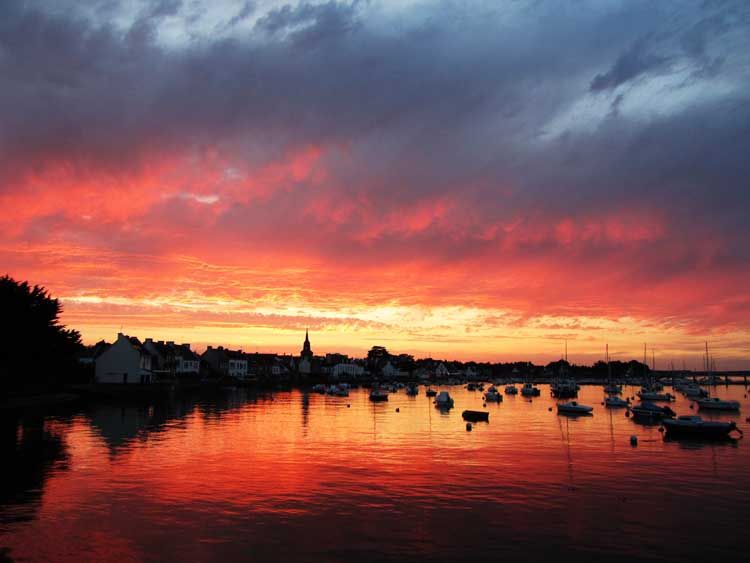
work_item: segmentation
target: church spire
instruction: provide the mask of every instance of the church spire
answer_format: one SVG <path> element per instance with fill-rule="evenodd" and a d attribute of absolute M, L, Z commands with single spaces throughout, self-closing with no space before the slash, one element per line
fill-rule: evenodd
<path fill-rule="evenodd" d="M 306 330 L 306 334 L 305 339 L 301 353 L 302 358 L 303 357 L 308 357 L 312 358 L 313 355 L 309 339 L 309 332 L 307 328 Z"/>

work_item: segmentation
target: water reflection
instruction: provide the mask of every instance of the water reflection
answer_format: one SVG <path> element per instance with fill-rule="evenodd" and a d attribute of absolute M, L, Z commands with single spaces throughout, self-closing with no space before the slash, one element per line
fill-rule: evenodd
<path fill-rule="evenodd" d="M 596 405 L 593 417 L 560 417 L 545 385 L 540 396 L 530 401 L 513 397 L 485 407 L 481 394 L 451 387 L 455 408 L 443 413 L 424 395 L 391 394 L 387 403 L 371 403 L 365 389 L 340 398 L 296 391 L 256 395 L 241 389 L 206 395 L 172 395 L 153 401 L 99 404 L 53 417 L 5 421 L 1 426 L 0 451 L 19 468 L 0 496 L 0 546 L 10 548 L 9 557 L 73 562 L 82 553 L 95 560 L 193 560 L 250 559 L 264 561 L 455 560 L 543 560 L 556 550 L 575 558 L 668 561 L 729 556 L 741 547 L 741 532 L 749 522 L 742 503 L 750 494 L 750 456 L 742 443 L 701 444 L 665 441 L 657 425 L 642 426 L 622 412 L 601 407 L 602 388 L 582 388 L 580 403 Z M 490 421 L 466 433 L 463 409 L 490 411 Z M 680 415 L 689 411 L 688 402 L 681 400 L 673 406 Z M 633 433 L 640 437 L 636 448 L 629 444 Z"/>
<path fill-rule="evenodd" d="M 30 520 L 34 518 L 40 504 L 46 479 L 54 467 L 58 471 L 64 471 L 67 467 L 67 452 L 59 429 L 48 423 L 40 416 L 21 417 L 7 416 L 0 420 L 0 449 L 5 470 L 3 478 L 0 482 L 0 523 L 20 522 Z"/>

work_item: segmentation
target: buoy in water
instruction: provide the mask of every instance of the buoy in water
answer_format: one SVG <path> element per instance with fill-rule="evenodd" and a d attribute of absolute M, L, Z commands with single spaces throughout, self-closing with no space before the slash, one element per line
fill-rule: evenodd
<path fill-rule="evenodd" d="M 469 421 L 466 425 L 466 430 L 468 431 L 472 431 L 472 425 Z"/>
<path fill-rule="evenodd" d="M 661 434 L 662 433 L 665 431 L 663 427 L 659 427 L 658 430 Z"/>
<path fill-rule="evenodd" d="M 548 410 L 550 412 L 553 410 L 552 407 L 549 407 Z"/>
<path fill-rule="evenodd" d="M 630 417 L 631 415 L 630 411 L 628 410 L 626 410 L 625 415 L 626 417 Z"/>
<path fill-rule="evenodd" d="M 396 412 L 400 412 L 400 408 L 396 408 Z"/>
<path fill-rule="evenodd" d="M 349 404 L 347 404 L 347 408 L 350 408 L 351 405 Z"/>
<path fill-rule="evenodd" d="M 638 439 L 636 435 L 632 435 L 631 434 L 630 441 L 631 446 L 636 446 L 638 442 Z"/>

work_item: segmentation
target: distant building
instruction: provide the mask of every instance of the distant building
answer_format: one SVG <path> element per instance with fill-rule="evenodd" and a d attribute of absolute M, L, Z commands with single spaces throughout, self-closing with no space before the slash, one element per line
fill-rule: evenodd
<path fill-rule="evenodd" d="M 227 349 L 222 346 L 215 348 L 208 346 L 201 358 L 205 363 L 212 375 L 217 376 L 228 376 L 242 379 L 246 379 L 248 375 L 248 361 L 246 355 L 241 350 L 235 351 Z"/>
<path fill-rule="evenodd" d="M 364 367 L 355 363 L 348 362 L 350 363 L 339 363 L 333 366 L 331 373 L 334 377 L 361 377 L 364 373 Z"/>
<path fill-rule="evenodd" d="M 152 355 L 136 337 L 130 337 L 118 332 L 117 340 L 96 358 L 95 380 L 100 383 L 117 383 L 121 384 L 148 383 L 152 382 Z"/>
<path fill-rule="evenodd" d="M 189 343 L 185 343 L 174 346 L 174 356 L 175 374 L 178 376 L 198 376 L 200 371 L 200 358 L 191 348 Z"/>
<path fill-rule="evenodd" d="M 435 376 L 438 378 L 444 378 L 448 377 L 450 373 L 449 371 L 443 362 L 441 362 L 437 367 L 435 370 Z"/>
<path fill-rule="evenodd" d="M 314 357 L 311 348 L 308 331 L 306 329 L 306 334 L 302 349 L 300 353 L 300 360 L 298 366 L 298 370 L 300 374 L 309 375 L 313 372 L 313 363 Z"/>

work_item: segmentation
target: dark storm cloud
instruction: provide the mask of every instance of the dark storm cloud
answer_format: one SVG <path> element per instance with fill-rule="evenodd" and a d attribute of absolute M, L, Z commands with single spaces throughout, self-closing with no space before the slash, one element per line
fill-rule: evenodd
<path fill-rule="evenodd" d="M 666 57 L 653 54 L 649 50 L 649 38 L 641 38 L 636 41 L 622 54 L 615 61 L 611 69 L 605 73 L 596 75 L 591 83 L 590 90 L 595 91 L 613 89 L 646 73 L 662 68 L 669 61 Z"/>
<path fill-rule="evenodd" d="M 165 1 L 136 12 L 125 27 L 77 13 L 46 10 L 44 4 L 3 3 L 0 24 L 0 165 L 0 191 L 14 189 L 12 180 L 53 158 L 81 174 L 91 170 L 132 171 L 148 165 L 152 158 L 192 155 L 199 160 L 212 147 L 229 161 L 253 169 L 311 146 L 322 147 L 330 200 L 369 201 L 374 219 L 355 212 L 337 225 L 336 238 L 324 247 L 343 255 L 361 233 L 361 224 L 440 197 L 454 205 L 443 223 L 436 220 L 417 235 L 386 231 L 367 239 L 367 245 L 455 256 L 481 252 L 508 237 L 502 228 L 490 238 L 486 226 L 536 220 L 553 224 L 568 217 L 586 219 L 615 212 L 656 213 L 678 237 L 717 236 L 725 248 L 711 260 L 747 261 L 742 243 L 747 240 L 746 154 L 750 151 L 748 95 L 740 88 L 711 96 L 712 83 L 694 75 L 713 62 L 711 77 L 731 86 L 747 78 L 747 3 L 725 4 L 626 2 L 609 10 L 596 1 L 572 13 L 556 3 L 466 6 L 458 4 L 419 5 L 390 16 L 378 13 L 370 2 L 303 2 L 265 10 L 261 3 L 238 3 L 224 18 L 230 28 L 255 16 L 253 32 L 196 38 L 192 31 L 181 42 L 166 44 L 158 39 L 163 19 L 183 17 L 186 3 Z M 311 203 L 303 182 L 290 187 L 277 211 L 251 221 L 252 213 L 264 213 L 262 206 L 238 207 L 217 220 L 236 230 L 244 221 L 261 229 L 267 217 L 269 233 L 296 203 Z M 555 123 L 580 101 L 605 99 L 605 111 Z M 694 87 L 686 102 L 678 85 L 648 91 L 650 80 L 682 76 L 684 88 Z M 525 252 L 552 253 L 559 243 L 549 238 L 518 243 Z M 643 265 L 649 272 L 680 265 L 655 257 Z M 612 250 L 611 242 L 587 241 L 589 255 Z M 114 13 L 95 2 L 98 13 Z"/>

